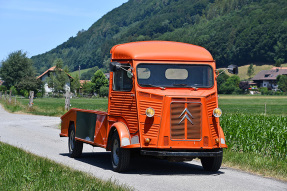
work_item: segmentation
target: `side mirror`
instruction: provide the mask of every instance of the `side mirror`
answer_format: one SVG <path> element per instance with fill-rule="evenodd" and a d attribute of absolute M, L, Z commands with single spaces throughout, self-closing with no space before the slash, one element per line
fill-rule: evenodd
<path fill-rule="evenodd" d="M 132 68 L 130 68 L 127 70 L 127 74 L 128 78 L 132 78 L 133 77 Z"/>
<path fill-rule="evenodd" d="M 234 74 L 238 74 L 238 66 L 236 65 L 229 65 L 227 69 L 229 73 Z"/>
<path fill-rule="evenodd" d="M 121 66 L 120 68 L 120 63 L 118 62 L 111 62 L 110 65 L 110 71 L 115 72 L 119 70 L 120 70 Z"/>

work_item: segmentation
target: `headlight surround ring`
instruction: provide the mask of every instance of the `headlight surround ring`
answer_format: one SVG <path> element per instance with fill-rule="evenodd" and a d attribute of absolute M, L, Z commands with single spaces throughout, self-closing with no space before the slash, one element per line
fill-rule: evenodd
<path fill-rule="evenodd" d="M 218 117 L 217 118 L 221 117 L 222 113 L 222 110 L 219 108 L 215 108 L 213 111 L 213 113 L 214 117 Z"/>
<path fill-rule="evenodd" d="M 153 117 L 155 113 L 154 109 L 150 107 L 146 109 L 146 116 L 149 117 Z"/>

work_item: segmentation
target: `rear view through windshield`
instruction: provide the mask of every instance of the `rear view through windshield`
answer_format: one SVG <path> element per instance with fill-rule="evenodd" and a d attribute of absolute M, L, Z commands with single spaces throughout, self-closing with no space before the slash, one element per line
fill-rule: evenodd
<path fill-rule="evenodd" d="M 196 87 L 209 88 L 213 86 L 213 71 L 211 66 L 207 65 L 202 65 L 180 64 L 146 64 L 142 63 L 137 66 L 137 76 L 139 85 L 143 87 Z"/>

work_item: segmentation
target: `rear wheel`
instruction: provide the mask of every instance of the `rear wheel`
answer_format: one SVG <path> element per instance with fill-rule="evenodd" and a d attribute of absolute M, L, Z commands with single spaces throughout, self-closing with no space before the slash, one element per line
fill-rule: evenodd
<path fill-rule="evenodd" d="M 70 127 L 69 131 L 69 135 L 68 144 L 70 157 L 75 158 L 80 157 L 82 153 L 83 146 L 83 142 L 82 142 L 75 140 L 75 128 L 73 123 Z"/>
<path fill-rule="evenodd" d="M 119 136 L 117 132 L 116 131 L 113 135 L 112 142 L 111 156 L 112 166 L 114 171 L 119 172 L 125 171 L 128 169 L 130 160 L 130 150 L 128 149 L 124 149 L 120 147 L 120 141 Z"/>
<path fill-rule="evenodd" d="M 205 157 L 201 158 L 201 162 L 204 169 L 204 170 L 209 171 L 210 171 L 214 172 L 219 170 L 221 166 L 223 157 L 223 153 L 221 156 L 213 157 Z M 220 149 L 221 151 L 223 150 L 221 149 Z"/>

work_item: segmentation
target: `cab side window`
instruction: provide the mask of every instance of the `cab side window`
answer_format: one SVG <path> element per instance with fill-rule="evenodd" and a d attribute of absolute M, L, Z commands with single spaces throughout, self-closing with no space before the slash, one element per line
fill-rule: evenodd
<path fill-rule="evenodd" d="M 133 81 L 131 76 L 129 76 L 127 71 L 125 70 L 124 69 L 127 69 L 131 66 L 126 64 L 120 66 L 124 68 L 117 71 L 113 72 L 113 90 L 116 91 L 131 91 L 133 87 Z"/>

